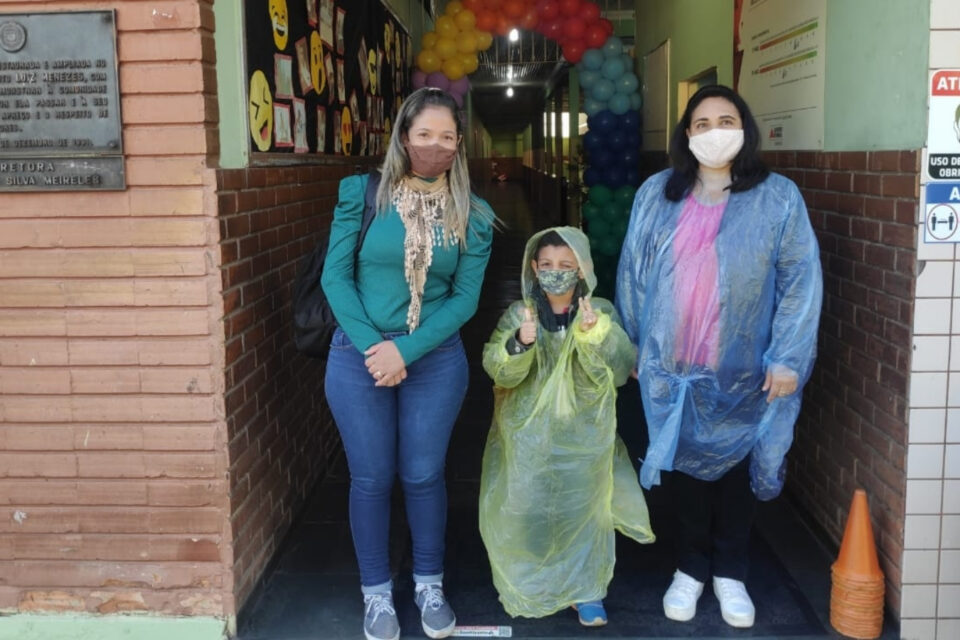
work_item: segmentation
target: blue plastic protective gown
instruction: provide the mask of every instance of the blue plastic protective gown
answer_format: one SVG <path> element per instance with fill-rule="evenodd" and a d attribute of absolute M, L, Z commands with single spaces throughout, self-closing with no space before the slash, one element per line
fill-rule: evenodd
<path fill-rule="evenodd" d="M 663 193 L 670 169 L 647 179 L 636 195 L 618 269 L 616 303 L 624 328 L 638 348 L 639 385 L 651 440 L 640 470 L 641 484 L 647 488 L 660 483 L 660 470 L 678 470 L 701 480 L 716 480 L 750 454 L 751 489 L 760 500 L 774 499 L 783 489 L 786 453 L 791 445 L 803 387 L 809 377 L 815 357 L 817 332 L 822 300 L 822 280 L 817 242 L 800 192 L 792 181 L 775 173 L 749 191 L 730 194 L 714 244 L 718 265 L 719 341 L 716 367 L 676 362 L 674 344 L 678 331 L 674 306 L 674 280 L 683 265 L 676 262 L 673 249 L 677 221 L 685 203 L 668 201 Z M 762 386 L 768 369 L 797 375 L 798 391 L 768 404 Z"/>
<path fill-rule="evenodd" d="M 538 287 L 530 263 L 542 231 L 528 241 L 521 280 L 525 299 L 509 306 L 484 349 L 483 366 L 494 381 L 495 410 L 483 458 L 479 522 L 501 603 L 511 616 L 544 617 L 575 603 L 604 598 L 615 564 L 615 529 L 639 542 L 653 542 L 646 504 L 625 447 L 616 434 L 616 387 L 624 383 L 635 362 L 636 350 L 622 329 L 612 303 L 596 297 L 591 301 L 599 322 L 586 333 L 580 329 L 579 311 L 565 331 L 547 331 L 541 322 L 534 345 L 524 353 L 508 353 L 507 346 L 523 321 L 525 308 L 537 309 L 532 300 L 532 287 Z M 577 229 L 563 227 L 555 229 L 574 251 L 585 277 L 579 286 L 592 291 L 596 284 L 587 237 Z"/>

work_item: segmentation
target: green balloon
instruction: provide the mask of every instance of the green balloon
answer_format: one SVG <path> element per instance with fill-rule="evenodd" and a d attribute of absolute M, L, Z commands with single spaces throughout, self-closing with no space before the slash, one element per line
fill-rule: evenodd
<path fill-rule="evenodd" d="M 599 248 L 600 252 L 605 255 L 611 257 L 619 252 L 621 243 L 617 239 L 612 236 L 608 235 L 601 240 Z"/>
<path fill-rule="evenodd" d="M 594 238 L 601 239 L 609 235 L 610 229 L 610 225 L 608 224 L 603 216 L 599 216 L 590 222 L 588 234 L 592 240 Z"/>
<path fill-rule="evenodd" d="M 632 208 L 633 201 L 636 193 L 636 188 L 628 185 L 629 186 L 623 186 L 617 189 L 614 194 L 614 201 L 623 206 Z"/>
<path fill-rule="evenodd" d="M 600 216 L 601 208 L 595 203 L 588 200 L 582 205 L 582 214 L 583 218 L 591 222 L 595 219 Z"/>
<path fill-rule="evenodd" d="M 595 185 L 589 189 L 589 200 L 595 204 L 602 205 L 610 202 L 613 197 L 613 193 L 610 188 L 604 185 Z"/>
<path fill-rule="evenodd" d="M 603 219 L 611 225 L 615 225 L 619 220 L 623 218 L 621 207 L 614 202 L 610 202 L 602 208 Z"/>

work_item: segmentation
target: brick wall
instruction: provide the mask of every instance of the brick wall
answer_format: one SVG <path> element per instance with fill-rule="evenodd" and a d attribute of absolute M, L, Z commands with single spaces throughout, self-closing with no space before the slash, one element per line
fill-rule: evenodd
<path fill-rule="evenodd" d="M 235 554 L 233 569 L 239 606 L 247 599 L 307 495 L 340 445 L 336 430 L 322 397 L 323 373 L 320 363 L 297 354 L 292 341 L 290 300 L 298 262 L 328 232 L 340 179 L 354 172 L 354 164 L 238 169 L 218 172 L 226 353 L 226 415 L 230 457 L 230 498 Z"/>
<path fill-rule="evenodd" d="M 146 2 L 0 2 L 0 13 L 116 8 L 127 190 L 115 192 L 0 193 L 0 525 L 0 607 L 4 612 L 77 610 L 104 613 L 144 609 L 171 614 L 228 616 L 233 610 L 222 393 L 221 300 L 214 198 L 215 175 L 205 167 L 219 153 L 210 124 L 216 120 L 212 0 Z"/>
<path fill-rule="evenodd" d="M 795 442 L 789 456 L 788 490 L 839 545 L 854 488 L 863 487 L 867 492 L 882 569 L 887 577 L 887 602 L 894 613 L 899 611 L 905 504 L 905 449 L 907 442 L 907 400 L 916 273 L 919 151 L 885 151 L 881 152 L 782 152 L 765 156 L 773 169 L 793 179 L 802 190 L 819 241 L 824 269 L 825 300 L 821 319 L 817 365 L 805 393 L 803 411 L 797 426 Z"/>

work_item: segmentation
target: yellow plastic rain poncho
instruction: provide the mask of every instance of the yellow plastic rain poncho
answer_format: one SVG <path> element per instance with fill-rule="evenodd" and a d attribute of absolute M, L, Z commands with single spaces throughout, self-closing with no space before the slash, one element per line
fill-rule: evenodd
<path fill-rule="evenodd" d="M 522 275 L 523 300 L 513 303 L 501 318 L 483 353 L 484 368 L 494 380 L 495 410 L 483 460 L 479 521 L 501 603 L 512 616 L 542 617 L 580 602 L 603 599 L 612 576 L 615 559 L 614 529 L 642 543 L 654 542 L 645 501 L 625 447 L 616 433 L 616 388 L 625 382 L 636 361 L 636 353 L 610 301 L 598 298 L 590 300 L 599 320 L 591 330 L 583 332 L 575 306 L 566 330 L 549 331 L 543 317 L 551 313 L 531 266 L 539 239 L 548 229 L 535 234 L 526 245 Z M 587 237 L 576 228 L 554 228 L 575 253 L 583 275 L 573 300 L 592 291 L 596 283 Z M 522 323 L 526 307 L 540 315 L 536 342 L 528 351 L 511 355 L 506 348 Z"/>

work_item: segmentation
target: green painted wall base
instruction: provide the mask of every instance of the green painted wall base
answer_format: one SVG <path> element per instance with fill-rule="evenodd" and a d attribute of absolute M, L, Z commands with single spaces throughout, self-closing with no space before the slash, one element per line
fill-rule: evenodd
<path fill-rule="evenodd" d="M 0 640 L 172 640 L 221 640 L 227 637 L 225 620 L 193 617 L 172 618 L 120 615 L 88 616 L 66 615 L 34 615 L 18 614 L 0 617 Z"/>

